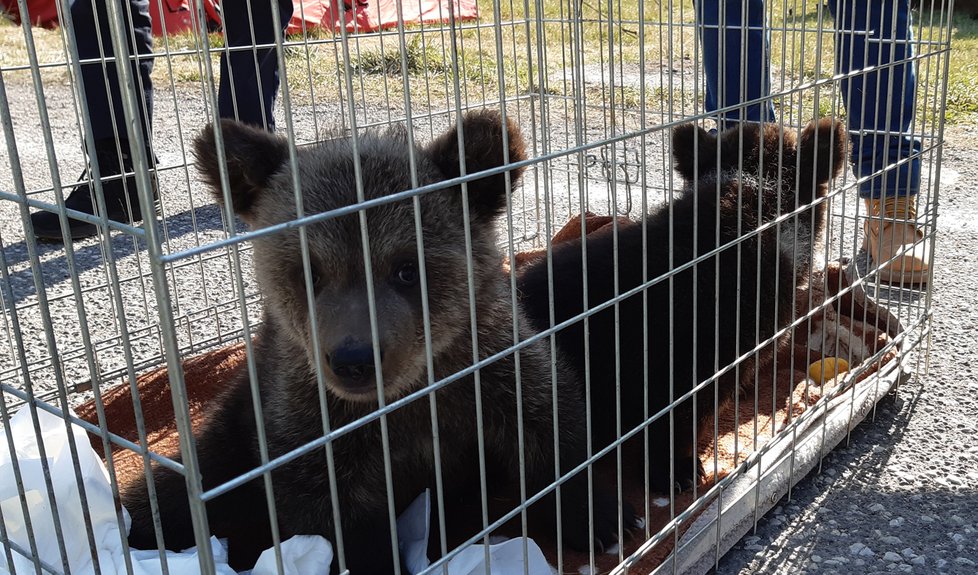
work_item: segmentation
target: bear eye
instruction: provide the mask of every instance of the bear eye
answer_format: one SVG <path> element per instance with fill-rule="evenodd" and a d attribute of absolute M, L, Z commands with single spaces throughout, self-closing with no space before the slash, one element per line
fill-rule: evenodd
<path fill-rule="evenodd" d="M 416 285 L 419 279 L 418 269 L 415 263 L 409 262 L 401 265 L 396 269 L 395 276 L 396 281 L 400 284 L 408 287 Z"/>
<path fill-rule="evenodd" d="M 312 266 L 310 270 L 310 278 L 313 290 L 316 294 L 320 292 L 325 283 L 321 273 L 317 270 L 315 266 Z M 296 275 L 301 286 L 304 290 L 306 285 L 305 278 L 305 274 L 303 269 L 301 266 L 297 268 Z"/>

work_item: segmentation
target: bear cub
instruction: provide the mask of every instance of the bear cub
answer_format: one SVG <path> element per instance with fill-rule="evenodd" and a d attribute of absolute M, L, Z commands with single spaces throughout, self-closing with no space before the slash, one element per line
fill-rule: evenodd
<path fill-rule="evenodd" d="M 697 388 L 696 394 L 682 401 L 670 414 L 662 414 L 649 425 L 648 472 L 656 490 L 689 489 L 705 475 L 694 444 L 694 426 L 701 432 L 713 427 L 715 407 L 734 397 L 738 387 L 738 372 L 752 373 L 755 347 L 789 325 L 795 317 L 795 288 L 807 283 L 815 245 L 824 227 L 824 202 L 812 203 L 826 195 L 829 181 L 843 168 L 849 146 L 842 124 L 826 120 L 810 124 L 800 133 L 773 125 L 748 125 L 715 136 L 691 124 L 676 127 L 672 136 L 675 167 L 685 183 L 669 205 L 661 205 L 640 221 L 617 229 L 617 294 L 638 290 L 620 301 L 617 318 L 612 305 L 590 317 L 588 329 L 594 448 L 599 450 L 616 439 L 616 373 L 620 373 L 620 402 L 622 434 L 642 425 L 674 401 Z M 554 322 L 561 323 L 585 312 L 582 240 L 552 246 Z M 609 228 L 586 238 L 586 280 L 588 309 L 615 298 L 615 240 Z M 522 268 L 517 280 L 523 306 L 537 330 L 550 328 L 549 282 L 546 257 Z M 555 334 L 559 350 L 585 377 L 585 330 L 581 319 Z"/>
<path fill-rule="evenodd" d="M 389 195 L 414 188 L 406 130 L 364 132 L 355 152 L 351 138 L 338 138 L 295 151 L 305 216 L 357 205 L 359 178 L 364 199 L 373 203 L 364 211 L 370 259 L 363 257 L 360 213 L 352 210 L 306 224 L 311 277 L 305 274 L 297 226 L 252 238 L 254 270 L 263 299 L 264 320 L 257 332 L 252 356 L 269 459 L 282 456 L 337 429 L 343 432 L 332 440 L 333 469 L 321 444 L 274 468 L 270 475 L 280 539 L 299 534 L 320 534 L 335 543 L 340 528 L 346 566 L 353 574 L 393 572 L 382 420 L 357 421 L 378 409 L 378 379 L 387 404 L 448 377 L 456 378 L 434 392 L 446 517 L 455 502 L 481 500 L 475 374 L 463 372 L 474 363 L 508 349 L 514 341 L 510 281 L 499 271 L 502 258 L 496 243 L 495 219 L 506 210 L 508 187 L 504 171 L 468 182 L 467 196 L 476 327 L 471 326 L 468 264 L 461 185 L 443 187 L 410 197 L 387 200 Z M 480 368 L 482 415 L 489 499 L 520 502 L 520 440 L 517 422 L 517 368 L 521 376 L 524 465 L 527 497 L 552 484 L 558 464 L 563 475 L 586 458 L 586 429 L 578 376 L 570 366 L 551 358 L 548 342 L 541 341 Z M 232 210 L 254 231 L 297 219 L 289 145 L 284 139 L 227 119 L 220 124 Z M 261 466 L 249 370 L 243 369 L 209 409 L 208 420 L 195 439 L 204 491 Z M 426 488 L 436 489 L 432 415 L 429 397 L 421 397 L 386 414 L 394 510 L 399 513 Z M 272 545 L 265 481 L 261 477 L 207 501 L 207 517 L 212 534 L 228 538 L 232 567 L 251 568 L 259 552 Z M 618 540 L 618 503 L 612 496 L 594 492 L 593 541 L 590 537 L 587 474 L 578 473 L 561 485 L 563 542 L 577 549 L 608 547 Z M 520 130 L 491 111 L 470 112 L 461 119 L 466 171 L 471 174 L 526 159 Z M 165 547 L 180 550 L 194 544 L 184 478 L 166 467 L 152 467 Z M 415 175 L 421 187 L 460 177 L 459 134 L 455 126 L 426 146 L 414 146 Z M 123 501 L 134 519 L 128 542 L 137 549 L 157 547 L 145 477 L 124 489 Z M 221 169 L 212 126 L 195 139 L 195 153 L 201 173 L 222 206 Z M 556 531 L 554 492 L 530 507 L 530 524 Z M 372 331 L 365 277 L 372 274 L 376 332 Z M 516 317 L 520 342 L 534 335 L 520 309 Z M 420 216 L 423 265 L 419 261 L 414 210 Z M 554 417 L 559 420 L 559 463 L 554 456 Z M 337 510 L 331 496 L 330 473 L 336 481 Z M 626 526 L 634 516 L 625 504 Z M 515 182 L 522 168 L 508 171 Z"/>

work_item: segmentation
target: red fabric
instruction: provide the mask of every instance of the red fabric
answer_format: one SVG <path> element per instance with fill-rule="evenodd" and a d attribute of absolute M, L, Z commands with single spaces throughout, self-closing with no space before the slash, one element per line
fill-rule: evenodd
<path fill-rule="evenodd" d="M 26 0 L 27 9 L 30 16 L 30 21 L 32 25 L 52 29 L 58 27 L 58 14 L 55 0 Z M 18 24 L 22 23 L 17 0 L 0 0 L 0 12 Z"/>
<path fill-rule="evenodd" d="M 367 32 L 396 27 L 398 20 L 397 8 L 398 0 L 344 0 L 348 3 L 342 16 L 348 32 Z M 474 20 L 478 17 L 477 0 L 407 0 L 402 3 L 404 24 L 431 23 L 447 23 L 450 19 L 450 10 L 454 8 L 456 21 Z M 330 0 L 294 0 L 294 12 L 287 31 L 290 35 L 302 32 L 304 23 L 307 30 L 320 27 L 339 32 L 341 14 L 336 4 Z M 162 0 L 162 15 L 158 1 L 152 0 L 150 4 L 154 36 L 162 36 L 164 21 L 167 33 L 174 34 L 194 27 L 194 13 L 192 0 Z M 58 15 L 55 0 L 26 0 L 31 23 L 35 26 L 55 29 L 58 25 Z M 15 22 L 20 23 L 17 0 L 0 0 L 0 10 Z M 220 24 L 220 13 L 217 0 L 204 0 L 205 11 L 209 22 Z"/>
<path fill-rule="evenodd" d="M 302 33 L 304 23 L 307 30 L 320 27 L 338 32 L 341 25 L 341 18 L 348 32 L 367 32 L 396 27 L 398 21 L 397 0 L 302 0 L 294 0 L 294 12 L 287 31 L 290 34 Z M 476 0 L 406 0 L 401 3 L 405 25 L 421 23 L 449 23 L 452 8 L 457 21 L 473 20 L 479 16 Z M 341 15 L 338 1 L 346 1 L 345 9 Z"/>
<path fill-rule="evenodd" d="M 165 30 L 170 34 L 174 34 L 194 28 L 194 13 L 192 0 L 164 0 L 160 3 L 155 0 L 150 0 L 150 11 L 154 36 L 162 36 L 165 22 Z M 56 0 L 26 0 L 31 25 L 52 29 L 58 27 L 59 23 Z M 17 23 L 21 22 L 17 0 L 0 0 L 0 11 Z M 208 20 L 216 24 L 220 23 L 220 13 L 217 7 L 217 0 L 204 0 L 205 13 Z"/>

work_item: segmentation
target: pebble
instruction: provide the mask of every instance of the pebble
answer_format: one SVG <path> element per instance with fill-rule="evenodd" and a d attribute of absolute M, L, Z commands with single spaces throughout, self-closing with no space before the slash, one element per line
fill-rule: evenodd
<path fill-rule="evenodd" d="M 910 564 L 911 563 L 918 566 L 922 566 L 926 564 L 926 557 L 924 556 L 916 556 L 910 560 Z"/>
<path fill-rule="evenodd" d="M 903 559 L 901 555 L 897 553 L 891 551 L 887 551 L 883 557 L 884 560 L 890 562 L 901 562 Z"/>
<path fill-rule="evenodd" d="M 972 567 L 977 566 L 976 562 L 972 560 L 965 557 L 960 557 L 955 559 L 955 563 L 965 566 Z"/>
<path fill-rule="evenodd" d="M 921 521 L 926 523 L 930 523 L 934 521 L 934 520 L 931 516 L 927 515 L 922 515 L 920 518 Z"/>
<path fill-rule="evenodd" d="M 903 517 L 897 517 L 889 521 L 889 525 L 892 527 L 899 527 L 903 525 L 905 521 Z"/>
<path fill-rule="evenodd" d="M 901 551 L 901 553 L 904 557 L 911 558 L 916 556 L 912 548 L 908 547 Z"/>
<path fill-rule="evenodd" d="M 894 536 L 885 536 L 881 538 L 882 542 L 888 545 L 898 545 L 902 544 L 901 538 Z"/>
<path fill-rule="evenodd" d="M 885 506 L 879 503 L 875 503 L 869 507 L 869 511 L 874 512 L 879 512 L 885 510 Z"/>
<path fill-rule="evenodd" d="M 866 546 L 862 543 L 857 542 L 850 545 L 849 548 L 850 554 L 854 555 L 858 555 Z"/>

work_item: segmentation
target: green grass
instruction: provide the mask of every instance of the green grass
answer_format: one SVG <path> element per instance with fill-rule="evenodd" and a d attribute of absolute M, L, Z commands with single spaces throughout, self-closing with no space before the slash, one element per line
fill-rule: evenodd
<path fill-rule="evenodd" d="M 701 109 L 702 103 L 690 86 L 669 90 L 649 85 L 643 101 L 634 85 L 610 88 L 591 76 L 581 94 L 575 94 L 576 85 L 563 79 L 582 60 L 585 68 L 606 69 L 610 59 L 624 70 L 637 72 L 644 59 L 646 78 L 657 77 L 659 68 L 678 68 L 689 74 L 696 72 L 692 2 L 685 0 L 670 15 L 660 1 L 616 0 L 612 2 L 545 0 L 538 15 L 536 3 L 500 0 L 496 9 L 492 0 L 479 0 L 481 27 L 468 23 L 455 34 L 457 53 L 453 59 L 450 32 L 440 26 L 409 26 L 402 39 L 396 31 L 349 37 L 349 67 L 355 76 L 351 95 L 342 79 L 344 52 L 338 38 L 323 30 L 311 30 L 306 42 L 286 47 L 285 60 L 290 92 L 297 103 L 348 96 L 362 103 L 402 107 L 406 89 L 416 107 L 431 102 L 434 107 L 452 105 L 457 82 L 463 102 L 491 101 L 504 92 L 510 98 L 531 93 L 584 98 L 593 107 L 613 100 L 620 109 L 676 109 L 688 114 Z M 962 16 L 953 20 L 949 63 L 942 52 L 948 41 L 946 22 L 940 13 L 917 14 L 925 53 L 918 63 L 920 81 L 918 119 L 932 124 L 941 114 L 948 123 L 973 122 L 978 116 L 978 23 Z M 772 61 L 776 69 L 775 91 L 783 81 L 787 89 L 829 79 L 834 74 L 831 32 L 816 33 L 820 15 L 829 30 L 833 22 L 827 13 L 819 14 L 818 2 L 806 2 L 807 12 L 782 12 L 784 5 L 772 3 Z M 197 38 L 186 33 L 168 38 L 168 49 L 175 55 L 157 62 L 153 77 L 158 87 L 194 85 L 202 82 Z M 777 103 L 782 113 L 805 118 L 844 112 L 831 83 L 822 88 L 798 90 Z M 29 63 L 22 28 L 0 19 L 0 62 L 6 81 L 29 80 L 29 70 L 6 71 Z M 45 70 L 45 81 L 66 75 L 64 41 L 59 31 L 32 29 L 39 64 L 55 65 Z M 208 38 L 212 48 L 221 47 L 224 38 L 214 33 Z M 942 109 L 940 95 L 945 76 L 947 83 L 946 109 Z M 501 25 L 493 27 L 495 8 Z M 165 44 L 158 39 L 156 49 L 162 53 Z"/>

